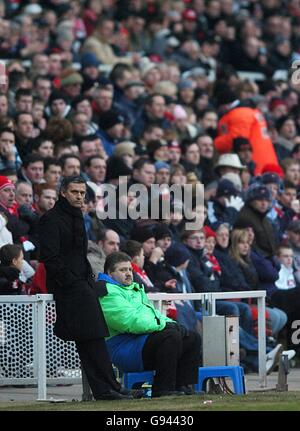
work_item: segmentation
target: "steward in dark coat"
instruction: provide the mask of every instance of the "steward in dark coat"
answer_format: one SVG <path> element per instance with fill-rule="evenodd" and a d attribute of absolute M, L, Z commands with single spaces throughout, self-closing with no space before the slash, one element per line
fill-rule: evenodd
<path fill-rule="evenodd" d="M 81 209 L 73 208 L 64 197 L 60 196 L 54 207 L 41 217 L 39 229 L 40 233 L 41 260 L 45 265 L 47 277 L 46 282 L 49 293 L 53 293 L 56 304 L 57 319 L 55 326 L 55 335 L 64 340 L 81 340 L 100 338 L 108 336 L 108 329 L 96 297 L 101 296 L 97 290 L 91 267 L 87 259 L 87 242 Z"/>

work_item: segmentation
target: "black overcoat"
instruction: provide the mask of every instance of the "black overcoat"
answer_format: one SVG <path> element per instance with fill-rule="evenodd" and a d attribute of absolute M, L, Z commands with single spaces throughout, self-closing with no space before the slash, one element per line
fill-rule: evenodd
<path fill-rule="evenodd" d="M 53 293 L 56 304 L 56 312 L 57 316 L 54 331 L 60 339 L 80 341 L 109 336 L 108 329 L 98 299 L 104 292 L 100 290 L 99 285 L 95 280 L 91 267 L 87 259 L 87 240 L 83 224 L 83 239 L 82 246 L 75 245 L 75 237 L 78 233 L 74 231 L 74 217 L 72 217 L 72 208 L 65 198 L 60 197 L 53 208 L 43 215 L 39 223 L 40 259 L 45 265 L 47 276 L 46 280 L 48 292 Z"/>

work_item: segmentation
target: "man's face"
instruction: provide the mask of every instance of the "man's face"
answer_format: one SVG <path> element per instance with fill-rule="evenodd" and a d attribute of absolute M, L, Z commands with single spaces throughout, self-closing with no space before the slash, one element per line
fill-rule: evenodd
<path fill-rule="evenodd" d="M 15 187 L 9 185 L 0 190 L 0 203 L 4 205 L 5 207 L 10 208 L 14 205 L 15 199 Z"/>
<path fill-rule="evenodd" d="M 114 252 L 119 251 L 120 244 L 120 240 L 119 235 L 115 232 L 111 230 L 110 229 L 107 233 L 106 231 L 106 237 L 103 241 L 99 241 L 100 245 L 102 248 L 106 256 L 110 255 Z"/>
<path fill-rule="evenodd" d="M 97 183 L 102 182 L 100 183 L 104 182 L 106 174 L 106 164 L 105 160 L 98 158 L 94 158 L 96 159 L 92 159 L 90 163 L 90 167 L 86 168 L 86 172 L 92 181 L 93 181 Z"/>
<path fill-rule="evenodd" d="M 151 104 L 148 108 L 148 111 L 154 118 L 161 119 L 163 118 L 165 113 L 166 107 L 165 101 L 163 97 L 161 96 L 157 96 L 155 97 L 154 97 Z"/>
<path fill-rule="evenodd" d="M 191 248 L 197 250 L 201 250 L 204 248 L 205 244 L 205 234 L 202 232 L 198 232 L 196 231 L 186 239 L 185 243 Z"/>
<path fill-rule="evenodd" d="M 75 158 L 71 157 L 66 159 L 63 171 L 62 170 L 62 175 L 64 176 L 68 176 L 79 175 L 80 173 L 80 161 Z"/>
<path fill-rule="evenodd" d="M 39 208 L 43 211 L 47 211 L 53 208 L 55 204 L 56 200 L 56 191 L 51 189 L 44 189 L 41 194 L 37 199 L 37 204 Z"/>
<path fill-rule="evenodd" d="M 155 178 L 155 169 L 154 165 L 146 163 L 145 163 L 143 167 L 139 170 L 135 170 L 134 173 L 135 179 L 146 186 L 146 187 L 150 187 L 154 182 Z"/>
<path fill-rule="evenodd" d="M 85 200 L 86 191 L 86 187 L 85 183 L 70 183 L 67 188 L 66 191 L 61 191 L 61 195 L 66 198 L 70 205 L 74 207 L 79 209 L 83 208 Z"/>
<path fill-rule="evenodd" d="M 44 141 L 40 146 L 38 150 L 38 154 L 45 158 L 48 157 L 53 157 L 54 145 L 52 141 Z"/>
<path fill-rule="evenodd" d="M 0 98 L 0 115 L 2 116 L 6 116 L 8 112 L 8 104 L 7 97 L 5 95 L 1 95 Z"/>
<path fill-rule="evenodd" d="M 195 165 L 198 165 L 200 161 L 200 151 L 198 146 L 195 142 L 195 144 L 193 144 L 188 147 L 184 156 L 184 159 L 189 162 Z"/>
<path fill-rule="evenodd" d="M 103 89 L 101 90 L 99 90 L 96 95 L 95 100 L 101 112 L 109 111 L 111 108 L 112 107 L 113 95 L 112 91 Z"/>
<path fill-rule="evenodd" d="M 289 231 L 289 230 L 287 231 L 288 239 L 293 247 L 300 248 L 300 230 L 295 232 L 293 231 Z"/>
<path fill-rule="evenodd" d="M 76 134 L 74 135 L 85 136 L 88 134 L 88 129 L 89 121 L 87 116 L 83 113 L 80 113 L 76 115 L 73 122 L 73 132 Z"/>
<path fill-rule="evenodd" d="M 161 184 L 168 184 L 170 179 L 170 173 L 169 169 L 165 168 L 161 168 L 156 174 L 156 183 L 160 185 Z"/>
<path fill-rule="evenodd" d="M 147 257 L 149 257 L 154 249 L 155 247 L 155 239 L 154 237 L 152 238 L 147 239 L 149 240 L 144 241 L 142 245 L 143 245 L 144 255 Z"/>
<path fill-rule="evenodd" d="M 49 57 L 49 71 L 50 75 L 55 76 L 59 76 L 61 73 L 62 69 L 61 58 L 60 54 L 51 54 Z"/>
<path fill-rule="evenodd" d="M 213 157 L 214 153 L 213 139 L 209 136 L 205 136 L 198 138 L 198 141 L 197 141 L 200 151 L 200 155 L 204 157 L 205 158 L 211 159 Z"/>
<path fill-rule="evenodd" d="M 55 99 L 51 104 L 51 110 L 54 116 L 58 116 L 62 117 L 64 113 L 66 106 L 66 102 L 62 99 Z"/>
<path fill-rule="evenodd" d="M 42 161 L 36 161 L 38 162 L 31 163 L 25 168 L 24 169 L 26 177 L 34 184 L 36 184 L 40 183 L 43 178 L 44 174 L 44 166 Z"/>
<path fill-rule="evenodd" d="M 51 93 L 51 82 L 47 80 L 41 79 L 39 79 L 36 84 L 36 92 L 40 99 L 41 99 L 45 102 L 47 102 L 49 97 Z"/>
<path fill-rule="evenodd" d="M 15 144 L 15 137 L 13 133 L 7 132 L 3 132 L 0 136 L 0 153 L 6 156 L 7 152 L 11 152 Z"/>
<path fill-rule="evenodd" d="M 19 112 L 26 112 L 30 113 L 32 110 L 32 106 L 33 100 L 32 96 L 28 95 L 22 95 L 16 102 L 16 110 Z"/>
<path fill-rule="evenodd" d="M 162 249 L 164 253 L 170 247 L 172 240 L 170 236 L 165 236 L 165 237 L 156 241 L 156 245 Z"/>
<path fill-rule="evenodd" d="M 279 257 L 278 255 L 279 260 L 285 267 L 290 268 L 291 268 L 293 264 L 294 254 L 292 249 L 288 248 L 281 248 L 280 250 Z"/>
<path fill-rule="evenodd" d="M 266 213 L 269 209 L 270 207 L 270 203 L 268 200 L 264 199 L 256 199 L 251 202 L 251 206 L 257 211 L 262 214 Z"/>
<path fill-rule="evenodd" d="M 33 201 L 33 195 L 32 186 L 29 184 L 27 184 L 23 183 L 25 184 L 20 184 L 17 189 L 15 195 L 16 200 L 19 205 L 25 205 L 28 207 L 30 207 L 32 205 Z"/>
<path fill-rule="evenodd" d="M 130 285 L 133 281 L 133 274 L 131 264 L 131 262 L 127 261 L 129 262 L 121 262 L 115 265 L 114 270 L 110 272 L 109 273 L 110 276 L 116 281 L 123 285 Z"/>
<path fill-rule="evenodd" d="M 291 208 L 291 205 L 294 200 L 297 199 L 297 190 L 293 188 L 285 188 L 283 193 L 280 196 L 280 201 L 285 207 L 290 208 Z"/>
<path fill-rule="evenodd" d="M 87 159 L 92 156 L 97 155 L 98 149 L 96 140 L 94 141 L 83 141 L 81 145 L 81 148 L 79 154 L 81 161 L 85 161 Z"/>
<path fill-rule="evenodd" d="M 291 164 L 287 169 L 285 175 L 285 179 L 291 181 L 293 184 L 298 185 L 300 180 L 300 166 L 298 162 L 297 163 Z"/>
<path fill-rule="evenodd" d="M 83 113 L 87 116 L 89 121 L 91 121 L 92 115 L 92 111 L 91 102 L 90 104 L 89 100 L 83 100 L 82 102 L 78 103 L 76 108 L 77 112 Z"/>
<path fill-rule="evenodd" d="M 202 120 L 202 126 L 204 130 L 211 128 L 216 129 L 217 127 L 218 118 L 216 113 L 214 112 L 207 112 L 204 116 Z"/>
<path fill-rule="evenodd" d="M 50 165 L 47 170 L 44 174 L 45 182 L 53 186 L 57 186 L 61 176 L 61 172 L 62 170 L 60 166 L 58 165 Z"/>
<path fill-rule="evenodd" d="M 252 156 L 253 154 L 252 149 L 250 145 L 245 145 L 241 147 L 238 152 L 238 155 L 241 161 L 241 162 L 246 164 L 252 161 Z"/>
<path fill-rule="evenodd" d="M 119 124 L 115 124 L 114 126 L 107 130 L 108 135 L 112 137 L 113 138 L 118 139 L 122 138 L 124 130 L 124 124 L 122 123 L 117 123 Z"/>
<path fill-rule="evenodd" d="M 33 120 L 31 115 L 27 114 L 23 114 L 18 117 L 17 127 L 16 130 L 18 135 L 22 138 L 24 139 L 28 139 L 32 137 L 33 129 Z"/>

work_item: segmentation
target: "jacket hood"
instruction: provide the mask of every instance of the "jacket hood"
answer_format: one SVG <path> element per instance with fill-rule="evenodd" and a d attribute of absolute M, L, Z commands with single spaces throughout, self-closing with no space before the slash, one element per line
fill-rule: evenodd
<path fill-rule="evenodd" d="M 127 289 L 136 289 L 134 290 L 141 289 L 141 288 L 138 283 L 134 282 L 133 282 L 129 285 L 124 285 L 118 282 L 108 275 L 104 273 L 99 273 L 98 277 L 98 281 L 102 281 L 116 285 L 120 286 Z"/>

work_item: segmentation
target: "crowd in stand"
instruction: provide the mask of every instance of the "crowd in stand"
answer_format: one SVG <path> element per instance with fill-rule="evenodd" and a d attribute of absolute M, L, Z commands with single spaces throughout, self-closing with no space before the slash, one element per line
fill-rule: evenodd
<path fill-rule="evenodd" d="M 88 191 L 83 211 L 88 241 L 88 258 L 95 273 L 103 272 L 105 259 L 115 251 L 122 250 L 131 257 L 135 281 L 144 285 L 146 292 L 208 292 L 265 290 L 267 295 L 268 342 L 274 347 L 279 337 L 291 348 L 291 323 L 300 318 L 300 86 L 296 64 L 300 57 L 300 0 L 70 0 L 19 1 L 15 0 L 0 0 L 0 246 L 0 295 L 46 293 L 45 268 L 39 260 L 38 222 L 41 216 L 55 205 L 62 177 L 81 174 L 88 183 Z M 198 184 L 203 184 L 205 201 L 200 206 L 195 195 L 188 215 L 184 201 L 173 199 L 161 187 L 159 201 L 170 200 L 170 215 L 166 218 L 160 210 L 158 218 L 138 219 L 120 217 L 121 208 L 117 205 L 115 218 L 98 217 L 105 210 L 103 185 L 110 184 L 117 192 L 125 178 L 128 185 L 143 184 L 149 192 L 152 184 L 191 185 L 196 194 Z M 217 301 L 218 314 L 239 316 L 241 345 L 245 350 L 249 368 L 257 369 L 256 304 L 240 301 Z M 169 314 L 190 329 L 197 329 L 201 312 L 198 303 L 170 307 Z M 131 189 L 123 199 L 127 211 L 137 205 L 139 196 Z M 187 222 L 194 218 L 203 218 L 203 227 L 188 231 Z"/>

